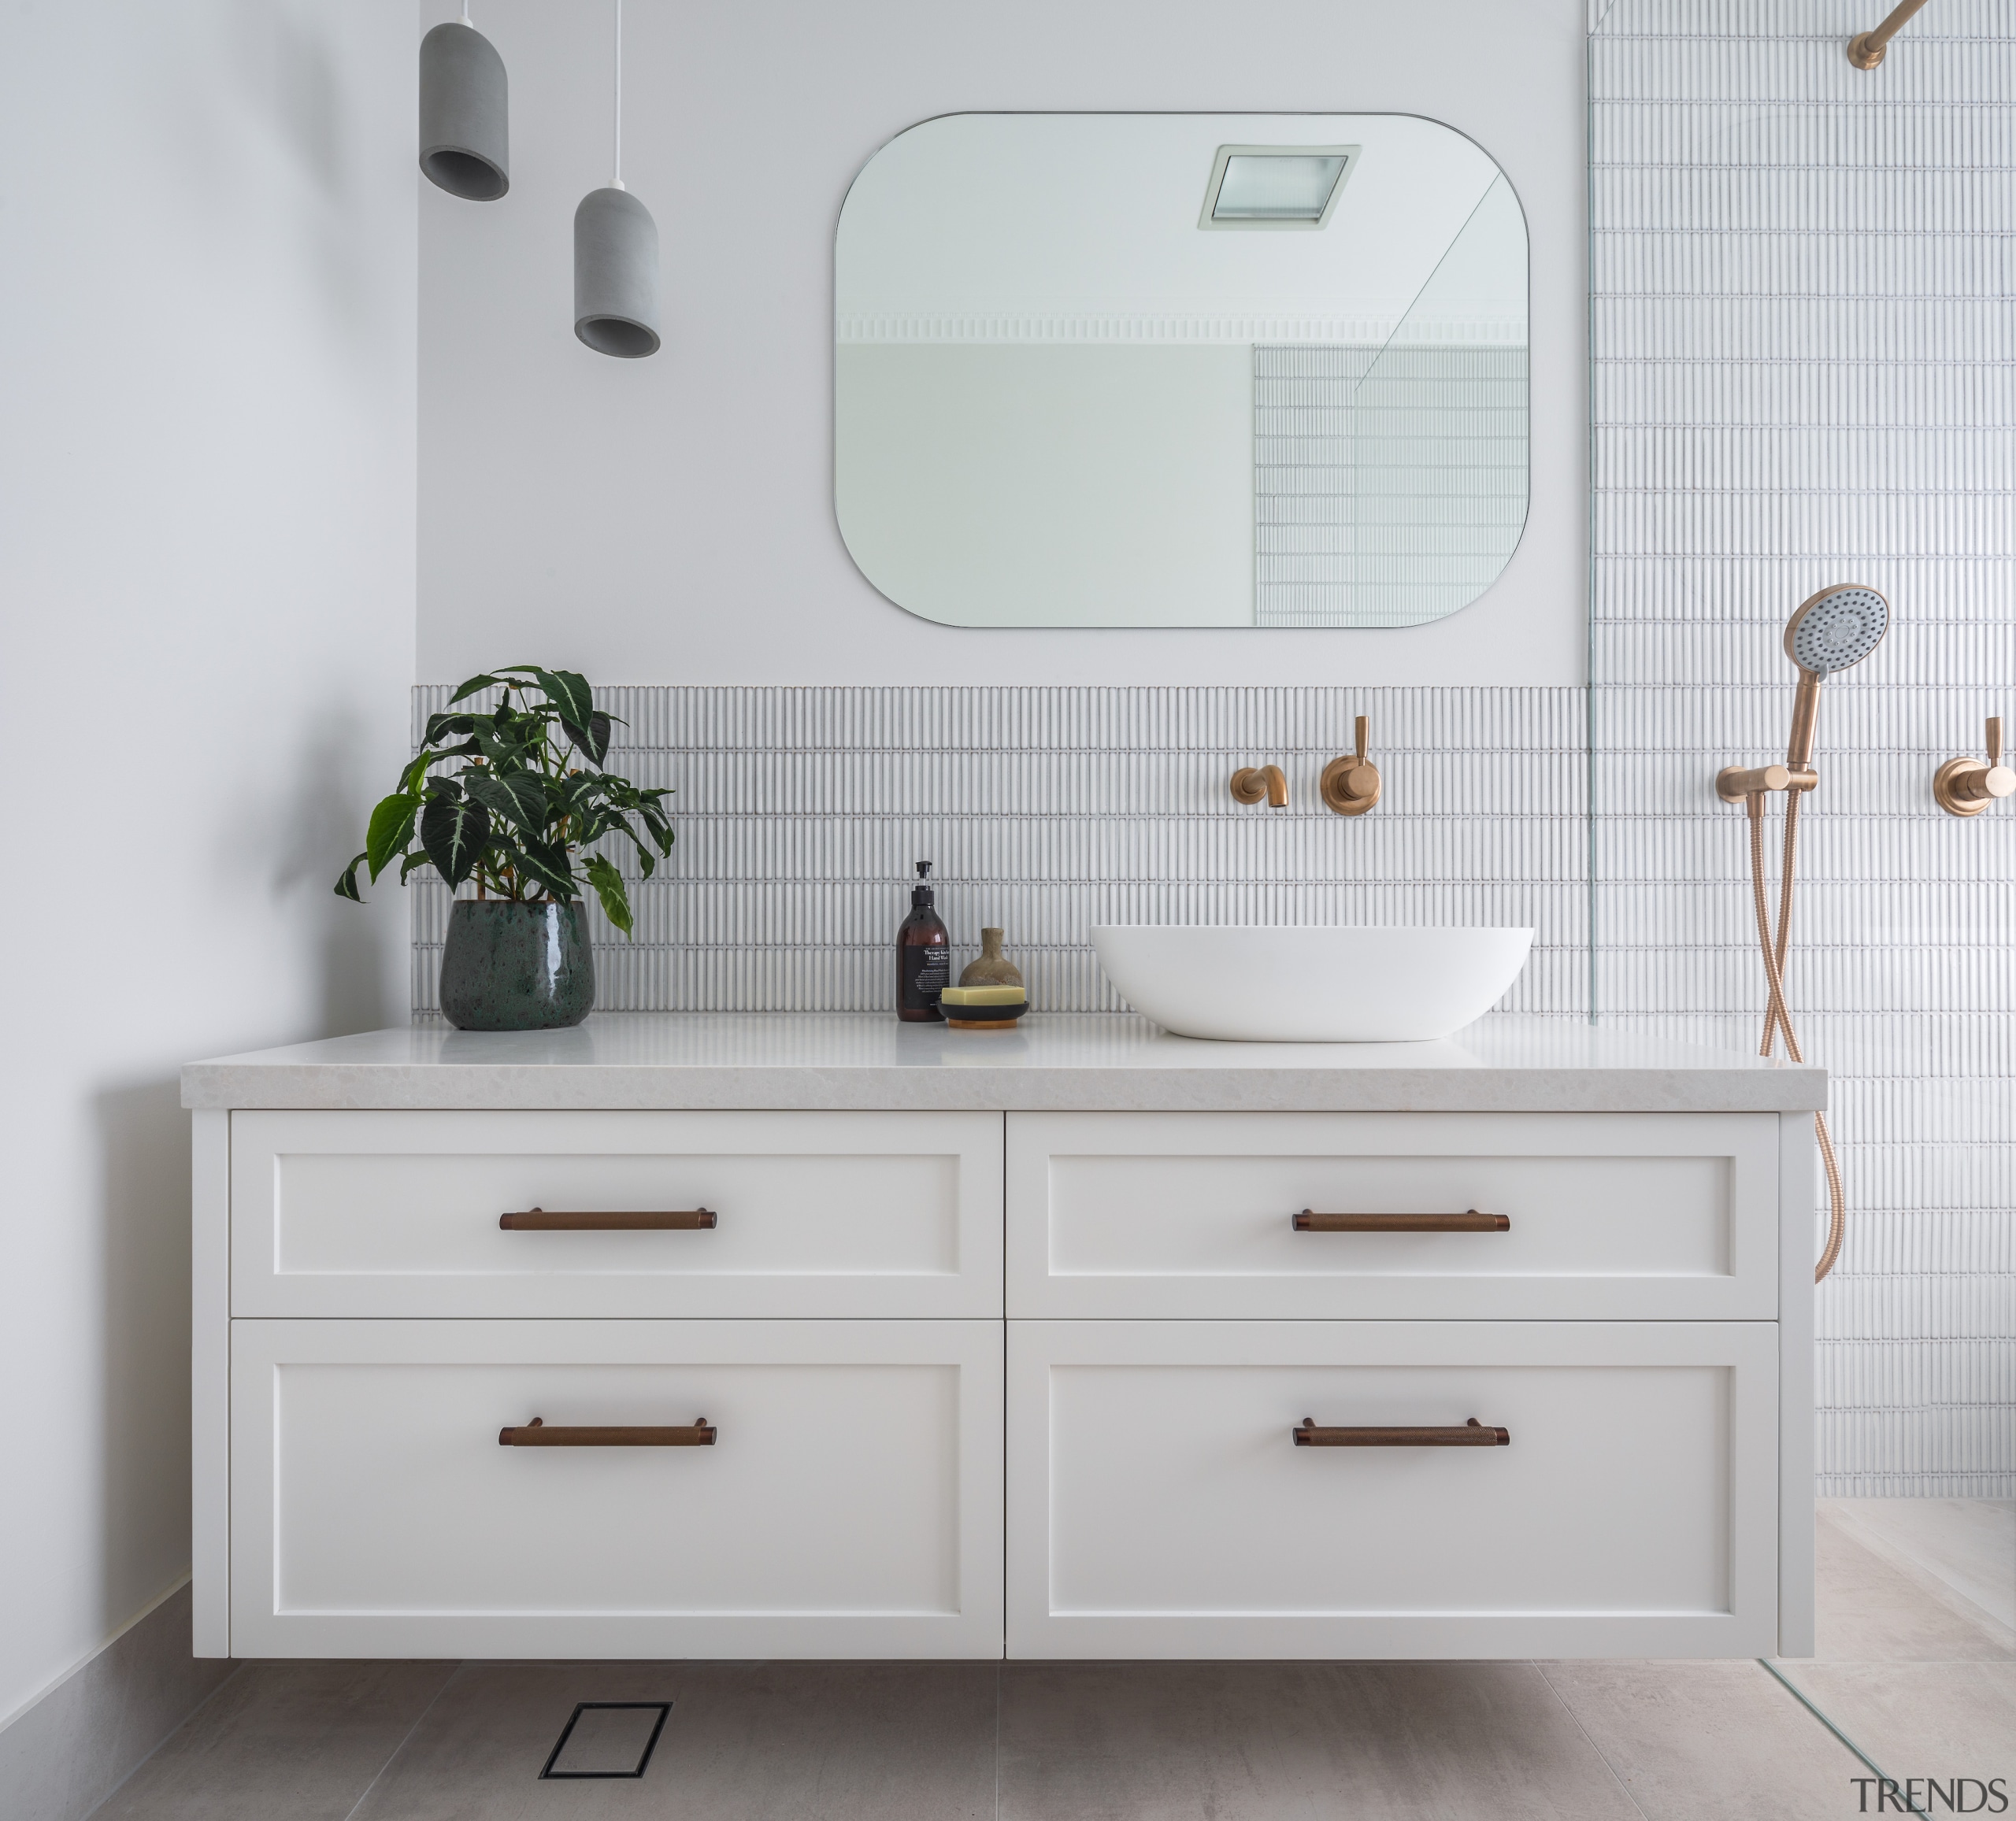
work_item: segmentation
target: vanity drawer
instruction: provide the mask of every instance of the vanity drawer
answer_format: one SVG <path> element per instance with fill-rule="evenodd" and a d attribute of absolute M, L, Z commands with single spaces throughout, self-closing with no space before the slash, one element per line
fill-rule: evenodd
<path fill-rule="evenodd" d="M 1778 1120 L 1773 1114 L 1010 1113 L 1007 1123 L 1007 1312 L 1018 1317 L 1770 1319 L 1777 1316 Z M 1317 1216 L 1393 1215 L 1442 1221 L 1473 1211 L 1503 1218 L 1505 1230 L 1413 1231 L 1296 1230 L 1294 1216 L 1306 1208 Z"/>
<path fill-rule="evenodd" d="M 1001 1312 L 1002 1116 L 983 1112 L 241 1112 L 232 1115 L 232 1313 L 254 1316 L 999 1316 Z M 643 1230 L 502 1229 L 499 1217 L 538 1208 L 547 1214 L 713 1216 L 713 1223 Z"/>
<path fill-rule="evenodd" d="M 1777 1651 L 1776 1331 L 1773 1323 L 1011 1322 L 1008 1323 L 1008 1654 L 1022 1657 L 1433 1657 L 1761 1656 Z M 1325 1427 L 1503 1428 L 1507 1445 L 1301 1446 L 1292 1438 L 1305 1416 Z"/>
<path fill-rule="evenodd" d="M 231 1654 L 254 1656 L 998 1656 L 1002 1644 L 1002 1331 L 999 1322 L 257 1321 L 232 1323 Z M 498 1434 L 536 1418 L 544 1427 L 712 1425 L 712 1445 L 502 1446 Z"/>

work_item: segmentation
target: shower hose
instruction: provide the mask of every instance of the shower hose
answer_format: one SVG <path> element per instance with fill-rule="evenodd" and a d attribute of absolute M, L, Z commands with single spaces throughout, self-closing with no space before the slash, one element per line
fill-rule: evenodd
<path fill-rule="evenodd" d="M 1795 886 L 1797 825 L 1803 792 L 1795 789 L 1788 794 L 1777 925 L 1775 937 L 1771 927 L 1765 877 L 1763 791 L 1750 793 L 1746 801 L 1749 826 L 1751 869 L 1756 923 L 1770 996 L 1759 1054 L 1769 1058 L 1773 1053 L 1776 1036 L 1781 1031 L 1788 1056 L 1796 1064 L 1804 1061 L 1784 1000 L 1784 979 Z M 1815 1282 L 1825 1279 L 1836 1264 L 1844 1239 L 1846 1212 L 1845 1194 L 1838 1161 L 1823 1111 L 1814 1115 L 1815 1132 L 1828 1184 L 1830 1208 L 1827 1238 L 1815 1271 Z"/>

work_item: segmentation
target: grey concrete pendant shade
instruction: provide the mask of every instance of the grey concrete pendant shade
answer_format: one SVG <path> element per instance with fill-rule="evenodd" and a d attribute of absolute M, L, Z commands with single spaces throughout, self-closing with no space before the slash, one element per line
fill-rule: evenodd
<path fill-rule="evenodd" d="M 423 172 L 437 187 L 464 200 L 488 201 L 502 198 L 509 189 L 506 72 L 501 57 L 488 40 L 466 23 L 447 22 L 435 26 L 423 39 L 421 52 L 419 93 L 419 163 Z"/>
<path fill-rule="evenodd" d="M 621 358 L 642 358 L 658 350 L 658 237 L 654 219 L 644 205 L 618 184 L 591 191 L 578 206 L 574 220 L 575 333 L 583 343 L 597 352 Z"/>

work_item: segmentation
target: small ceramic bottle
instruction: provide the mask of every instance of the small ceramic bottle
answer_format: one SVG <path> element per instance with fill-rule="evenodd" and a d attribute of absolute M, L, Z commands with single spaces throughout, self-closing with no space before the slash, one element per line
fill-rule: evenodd
<path fill-rule="evenodd" d="M 911 912 L 899 927 L 897 938 L 897 1015 L 905 1022 L 943 1022 L 943 1014 L 939 995 L 951 982 L 949 934 L 934 907 L 933 893 L 928 881 L 932 863 L 926 860 L 915 863 L 919 883 L 913 889 Z"/>
<path fill-rule="evenodd" d="M 994 927 L 982 928 L 982 951 L 980 956 L 965 967 L 958 983 L 962 986 L 1024 986 L 1025 983 L 1019 969 L 1002 955 L 1003 930 Z"/>

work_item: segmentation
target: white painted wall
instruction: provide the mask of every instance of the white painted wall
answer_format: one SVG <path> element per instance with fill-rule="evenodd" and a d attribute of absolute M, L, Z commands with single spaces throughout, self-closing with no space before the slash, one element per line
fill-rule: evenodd
<path fill-rule="evenodd" d="M 854 563 L 884 595 L 914 613 L 961 627 L 1248 625 L 1254 622 L 1254 407 L 1251 348 L 1232 345 L 855 344 L 836 348 L 836 516 Z"/>
<path fill-rule="evenodd" d="M 1448 0 L 1425 9 L 1375 0 L 1258 0 L 1233 12 L 1196 0 L 1033 0 L 1011 9 L 925 0 L 744 8 L 635 0 L 626 9 L 625 181 L 657 217 L 665 258 L 665 348 L 650 361 L 621 363 L 590 353 L 571 335 L 570 220 L 580 196 L 609 178 L 609 9 L 485 0 L 478 19 L 511 70 L 513 190 L 501 204 L 476 210 L 430 193 L 421 198 L 420 672 L 450 681 L 488 664 L 547 653 L 610 683 L 1569 683 L 1583 677 L 1587 564 L 1584 19 L 1577 0 Z M 925 117 L 986 109 L 1416 112 L 1471 135 L 1507 172 L 1529 221 L 1532 266 L 1532 505 L 1524 540 L 1502 579 L 1477 604 L 1433 627 L 1381 631 L 965 629 L 928 624 L 886 602 L 848 561 L 832 502 L 832 235 L 849 182 L 881 143 Z M 447 0 L 421 0 L 421 23 L 450 16 Z"/>
<path fill-rule="evenodd" d="M 7 1386 L 6 1495 L 0 1500 L 0 1721 L 31 1699 L 184 1574 L 188 1560 L 188 1138 L 176 1075 L 191 1057 L 388 1022 L 402 1002 L 404 912 L 395 891 L 369 912 L 334 899 L 329 885 L 405 749 L 413 632 L 413 16 L 387 0 L 331 8 L 300 0 L 98 0 L 91 6 L 13 4 L 0 12 L 0 603 L 4 601 L 13 888 L 4 897 L 7 1044 L 0 1110 L 8 1192 L 0 1200 L 0 1383 Z"/>

